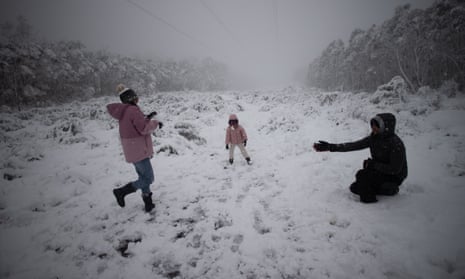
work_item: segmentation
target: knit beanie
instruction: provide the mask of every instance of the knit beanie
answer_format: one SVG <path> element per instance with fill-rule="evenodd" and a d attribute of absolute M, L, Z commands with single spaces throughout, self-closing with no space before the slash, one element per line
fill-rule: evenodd
<path fill-rule="evenodd" d="M 119 84 L 116 88 L 117 91 L 119 95 L 121 102 L 125 104 L 133 104 L 134 102 L 138 97 L 136 93 L 131 89 L 126 87 L 122 84 Z"/>

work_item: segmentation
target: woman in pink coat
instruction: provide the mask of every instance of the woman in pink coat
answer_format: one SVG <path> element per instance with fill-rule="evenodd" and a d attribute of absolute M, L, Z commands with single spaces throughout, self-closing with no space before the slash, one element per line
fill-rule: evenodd
<path fill-rule="evenodd" d="M 225 142 L 227 151 L 229 148 L 229 160 L 230 164 L 233 164 L 234 158 L 234 153 L 235 147 L 238 147 L 246 160 L 248 164 L 251 164 L 250 157 L 247 152 L 245 148 L 247 143 L 247 135 L 245 129 L 239 124 L 239 120 L 235 114 L 231 114 L 229 118 L 228 126 L 226 130 L 226 137 Z"/>
<path fill-rule="evenodd" d="M 114 189 L 113 192 L 116 198 L 117 202 L 121 207 L 125 207 L 125 196 L 136 191 L 137 189 L 141 189 L 142 193 L 142 198 L 145 205 L 145 211 L 149 212 L 155 207 L 152 201 L 152 194 L 150 187 L 154 180 L 154 175 L 150 159 L 153 155 L 153 150 L 151 134 L 157 127 L 162 128 L 163 123 L 150 119 L 157 114 L 153 112 L 146 117 L 137 105 L 138 101 L 138 97 L 133 90 L 126 88 L 121 84 L 117 88 L 120 97 L 121 103 L 115 103 L 107 105 L 107 109 L 110 115 L 119 121 L 119 130 L 121 142 L 125 158 L 128 163 L 133 163 L 139 178 L 135 181 L 129 183 L 122 187 Z"/>

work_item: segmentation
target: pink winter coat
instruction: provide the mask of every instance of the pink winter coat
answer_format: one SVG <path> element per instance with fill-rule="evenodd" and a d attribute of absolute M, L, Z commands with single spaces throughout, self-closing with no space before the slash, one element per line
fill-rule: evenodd
<path fill-rule="evenodd" d="M 153 147 L 151 137 L 151 133 L 158 127 L 159 122 L 155 120 L 150 120 L 145 117 L 138 106 L 134 105 L 119 103 L 115 103 L 107 105 L 107 109 L 110 115 L 119 121 L 119 130 L 122 146 L 126 161 L 130 163 L 134 163 L 153 156 Z"/>
<path fill-rule="evenodd" d="M 247 135 L 245 130 L 241 125 L 237 125 L 237 128 L 232 126 L 229 126 L 226 131 L 226 135 L 225 144 L 238 144 L 243 143 L 246 139 L 247 141 Z"/>

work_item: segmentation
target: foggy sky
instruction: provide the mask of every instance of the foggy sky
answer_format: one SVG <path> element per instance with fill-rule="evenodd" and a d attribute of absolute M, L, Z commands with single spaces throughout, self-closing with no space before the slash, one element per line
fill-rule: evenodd
<path fill-rule="evenodd" d="M 431 5 L 434 0 L 1 0 L 0 22 L 13 21 L 17 15 L 23 15 L 33 27 L 37 36 L 53 40 L 80 40 L 91 50 L 105 49 L 115 53 L 142 58 L 173 58 L 177 59 L 209 56 L 227 64 L 237 71 L 254 79 L 262 85 L 285 83 L 289 81 L 297 69 L 305 69 L 310 62 L 319 55 L 333 39 L 343 39 L 346 43 L 351 33 L 355 28 L 367 29 L 374 24 L 378 25 L 393 16 L 395 7 L 411 2 L 413 8 L 425 8 Z"/>

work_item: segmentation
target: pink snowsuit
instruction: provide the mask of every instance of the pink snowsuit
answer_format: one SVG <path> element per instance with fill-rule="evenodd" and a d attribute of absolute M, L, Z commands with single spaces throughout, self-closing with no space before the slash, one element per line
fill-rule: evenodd
<path fill-rule="evenodd" d="M 238 124 L 238 120 L 237 115 L 233 114 L 229 116 L 229 120 L 236 120 L 237 122 L 228 126 L 226 130 L 226 134 L 225 143 L 229 149 L 229 157 L 231 164 L 234 157 L 234 153 L 235 147 L 239 148 L 244 158 L 249 162 L 250 158 L 245 148 L 245 142 L 248 138 L 245 130 L 242 126 Z"/>
<path fill-rule="evenodd" d="M 247 141 L 247 135 L 245 130 L 241 125 L 237 124 L 238 125 L 231 125 L 227 127 L 226 134 L 225 144 L 242 144 L 246 139 Z M 229 120 L 237 120 L 237 118 L 234 114 L 230 116 Z"/>
<path fill-rule="evenodd" d="M 107 109 L 110 115 L 119 121 L 119 130 L 122 146 L 126 161 L 129 163 L 134 163 L 153 156 L 153 146 L 151 138 L 151 133 L 159 126 L 159 121 L 147 119 L 137 105 L 118 103 L 114 103 L 107 105 Z"/>

